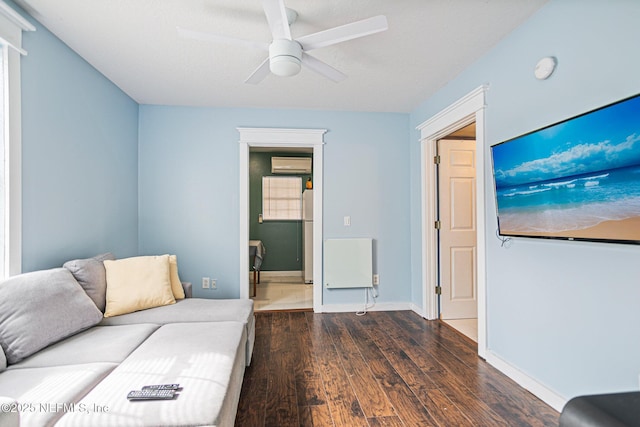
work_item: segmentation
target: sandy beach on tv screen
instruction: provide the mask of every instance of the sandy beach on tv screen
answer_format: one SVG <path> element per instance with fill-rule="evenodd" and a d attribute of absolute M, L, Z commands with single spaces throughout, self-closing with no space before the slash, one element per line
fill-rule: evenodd
<path fill-rule="evenodd" d="M 504 234 L 513 234 L 525 236 L 537 236 L 554 237 L 609 240 L 631 240 L 640 241 L 640 216 L 621 220 L 612 220 L 604 221 L 592 227 L 581 229 L 561 231 L 562 232 L 549 232 L 515 231 L 505 230 Z"/>

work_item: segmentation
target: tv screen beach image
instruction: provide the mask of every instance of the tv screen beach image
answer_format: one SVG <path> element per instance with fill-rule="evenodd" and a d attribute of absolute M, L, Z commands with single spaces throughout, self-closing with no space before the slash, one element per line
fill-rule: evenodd
<path fill-rule="evenodd" d="M 640 242 L 640 96 L 631 98 L 491 147 L 493 163 L 500 234 L 510 236 L 550 237 Z"/>

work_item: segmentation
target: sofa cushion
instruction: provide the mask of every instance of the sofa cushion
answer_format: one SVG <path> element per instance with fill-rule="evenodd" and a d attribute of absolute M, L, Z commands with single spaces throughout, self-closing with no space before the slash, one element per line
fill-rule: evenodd
<path fill-rule="evenodd" d="M 137 324 L 139 325 L 105 326 L 97 326 L 67 338 L 43 349 L 18 363 L 10 366 L 9 369 L 20 369 L 52 366 L 73 365 L 86 363 L 105 362 L 120 363 L 160 326 L 152 324 Z"/>
<path fill-rule="evenodd" d="M 173 295 L 176 300 L 185 299 L 185 293 L 181 282 L 178 273 L 177 255 L 169 255 L 170 269 L 170 278 Z"/>
<path fill-rule="evenodd" d="M 246 338 L 244 326 L 236 322 L 213 322 L 209 323 L 181 323 L 162 326 L 134 351 L 131 355 L 80 401 L 80 406 L 87 407 L 102 405 L 109 407 L 109 412 L 84 412 L 78 411 L 66 413 L 60 420 L 58 426 L 225 426 L 233 426 L 244 373 L 244 347 Z M 173 400 L 136 402 L 127 401 L 126 396 L 129 391 L 141 389 L 144 385 L 178 383 L 183 388 Z"/>
<path fill-rule="evenodd" d="M 58 268 L 27 273 L 9 278 L 0 284 L 0 345 L 3 349 L 9 364 L 16 363 L 50 344 L 95 325 L 102 320 L 103 315 L 66 268 Z"/>
<path fill-rule="evenodd" d="M 20 426 L 24 427 L 35 426 L 50 426 L 67 411 L 81 410 L 81 407 L 70 405 L 76 402 L 97 384 L 110 372 L 117 366 L 113 363 L 95 363 L 93 364 L 70 365 L 55 367 L 7 370 L 0 375 L 0 396 L 7 396 L 19 402 L 22 409 L 20 416 Z M 98 410 L 101 408 L 84 408 L 88 410 Z"/>
<path fill-rule="evenodd" d="M 175 303 L 175 299 L 171 288 L 169 254 L 160 256 L 141 256 L 112 261 L 108 259 L 104 261 L 107 283 L 105 317 L 108 317 Z"/>
<path fill-rule="evenodd" d="M 17 407 L 18 402 L 14 399 L 7 397 L 0 396 L 0 408 L 4 408 L 0 412 L 0 426 L 5 427 L 18 427 L 20 424 L 20 413 L 17 411 L 13 411 L 12 409 Z"/>
<path fill-rule="evenodd" d="M 177 301 L 175 305 L 164 306 L 103 319 L 100 325 L 120 325 L 142 323 L 153 323 L 161 325 L 170 323 L 199 322 L 236 321 L 245 324 L 247 336 L 246 359 L 247 365 L 251 361 L 255 339 L 255 321 L 253 307 L 253 300 L 247 299 L 215 299 L 187 298 Z"/>
<path fill-rule="evenodd" d="M 106 253 L 87 259 L 79 259 L 68 261 L 62 266 L 69 270 L 87 294 L 94 302 L 101 312 L 105 312 L 106 276 L 105 269 L 103 263 L 104 260 L 115 260 L 113 253 Z"/>
<path fill-rule="evenodd" d="M 255 339 L 255 318 L 253 314 L 253 300 L 247 299 L 221 299 L 187 298 L 178 301 L 174 304 L 112 317 L 104 318 L 99 325 L 129 325 L 139 323 L 154 323 L 160 325 L 165 325 L 169 323 L 200 322 L 217 322 L 230 321 L 244 323 L 247 334 L 246 362 L 248 366 L 251 361 Z"/>
<path fill-rule="evenodd" d="M 159 307 L 102 319 L 101 325 L 119 325 L 145 323 L 152 323 L 162 325 L 170 323 L 199 322 L 232 321 L 247 323 L 253 316 L 253 301 L 249 299 L 217 299 L 187 298 L 169 306 Z"/>

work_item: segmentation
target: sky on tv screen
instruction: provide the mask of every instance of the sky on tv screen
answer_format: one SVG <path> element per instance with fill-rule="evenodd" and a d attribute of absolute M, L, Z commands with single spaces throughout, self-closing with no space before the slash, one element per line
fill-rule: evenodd
<path fill-rule="evenodd" d="M 640 95 L 627 100 L 531 133 L 492 147 L 494 171 L 497 189 L 549 181 L 560 178 L 577 176 L 633 166 L 640 165 Z"/>

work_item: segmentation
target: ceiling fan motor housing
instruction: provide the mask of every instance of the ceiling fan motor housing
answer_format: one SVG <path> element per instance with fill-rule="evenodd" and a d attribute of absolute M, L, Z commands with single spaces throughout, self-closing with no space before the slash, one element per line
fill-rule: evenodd
<path fill-rule="evenodd" d="M 298 74 L 301 68 L 302 47 L 299 43 L 293 40 L 283 39 L 275 39 L 269 47 L 270 69 L 273 74 L 284 77 L 292 76 Z"/>

